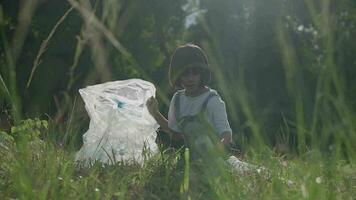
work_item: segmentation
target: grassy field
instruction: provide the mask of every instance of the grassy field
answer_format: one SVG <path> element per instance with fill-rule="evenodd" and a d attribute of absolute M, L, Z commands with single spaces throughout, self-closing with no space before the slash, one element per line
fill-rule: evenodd
<path fill-rule="evenodd" d="M 122 162 L 110 166 L 96 163 L 91 168 L 80 168 L 74 161 L 74 151 L 69 147 L 62 147 L 45 138 L 39 140 L 39 136 L 49 134 L 47 122 L 36 119 L 25 121 L 13 129 L 11 135 L 15 136 L 17 142 L 7 133 L 1 132 L 0 161 L 0 196 L 4 199 L 353 199 L 356 195 L 356 171 L 353 161 L 342 159 L 338 150 L 332 150 L 327 153 L 311 150 L 302 155 L 296 156 L 278 156 L 271 150 L 267 148 L 263 151 L 246 153 L 244 161 L 264 167 L 265 171 L 252 171 L 243 174 L 235 172 L 224 165 L 225 169 L 217 174 L 208 174 L 203 171 L 197 172 L 184 162 L 184 155 L 176 152 L 162 152 L 148 159 L 142 166 L 136 163 Z"/>
<path fill-rule="evenodd" d="M 32 66 L 26 88 L 20 88 L 17 76 L 17 64 L 26 36 L 26 31 L 29 24 L 18 24 L 14 38 L 7 38 L 8 27 L 3 18 L 3 11 L 0 5 L 0 36 L 2 55 L 0 74 L 0 100 L 6 102 L 6 113 L 12 117 L 13 123 L 11 129 L 6 132 L 0 130 L 0 199 L 197 199 L 355 199 L 356 195 L 356 125 L 356 116 L 354 112 L 353 87 L 347 85 L 347 72 L 342 71 L 343 58 L 339 49 L 351 41 L 344 39 L 352 36 L 353 27 L 345 31 L 346 37 L 337 38 L 335 32 L 338 16 L 331 7 L 331 1 L 305 1 L 310 15 L 310 27 L 302 34 L 306 27 L 300 26 L 298 18 L 287 25 L 281 18 L 274 24 L 273 41 L 281 58 L 281 73 L 275 76 L 284 83 L 281 87 L 289 97 L 283 96 L 283 100 L 288 99 L 288 119 L 279 122 L 280 128 L 277 137 L 281 146 L 275 147 L 267 142 L 264 130 L 269 127 L 260 117 L 263 110 L 256 110 L 256 98 L 246 85 L 247 81 L 243 71 L 249 69 L 231 58 L 236 55 L 225 55 L 222 48 L 224 36 L 210 30 L 209 24 L 203 19 L 197 19 L 202 25 L 202 30 L 209 40 L 201 42 L 202 48 L 206 50 L 213 66 L 223 66 L 213 70 L 217 90 L 224 96 L 231 122 L 241 123 L 249 133 L 249 141 L 241 141 L 244 150 L 240 158 L 245 162 L 261 167 L 264 170 L 254 170 L 244 173 L 238 173 L 223 161 L 216 165 L 216 170 L 211 170 L 206 166 L 198 170 L 189 163 L 187 151 L 162 151 L 151 157 L 142 165 L 135 162 L 120 161 L 113 165 L 95 163 L 90 167 L 85 168 L 78 166 L 74 159 L 79 146 L 78 139 L 82 134 L 83 121 L 78 115 L 86 115 L 82 104 L 78 106 L 76 97 L 69 92 L 73 87 L 76 78 L 74 74 L 84 47 L 92 50 L 92 61 L 96 64 L 83 82 L 89 84 L 115 77 L 111 77 L 112 72 L 106 66 L 105 48 L 115 51 L 115 57 L 121 56 L 129 74 L 138 74 L 148 80 L 153 80 L 138 63 L 133 52 L 129 52 L 112 31 L 107 28 L 107 24 L 115 25 L 116 21 L 105 24 L 104 15 L 97 17 L 95 12 L 73 0 L 68 0 L 71 7 L 58 21 L 41 44 Z M 24 104 L 19 93 L 26 96 L 32 80 L 54 34 L 68 15 L 75 11 L 83 20 L 83 27 L 79 35 L 75 36 L 78 41 L 73 57 L 73 62 L 70 68 L 67 89 L 60 91 L 62 100 L 58 105 L 58 113 L 52 118 L 46 116 L 47 121 L 34 118 L 22 120 L 27 114 L 22 112 Z M 244 36 L 248 47 L 256 39 L 248 37 L 255 33 L 253 25 Z M 168 106 L 168 101 L 163 85 L 158 85 L 157 92 Z M 28 2 L 27 16 L 31 18 L 36 6 Z M 257 53 L 245 51 L 238 55 L 247 59 L 258 60 L 248 55 Z M 298 143 L 290 144 L 290 136 L 294 136 Z M 343 17 L 354 16 L 354 12 L 347 15 L 343 12 Z M 234 133 L 241 139 L 242 131 Z M 241 23 L 247 27 L 253 21 Z M 108 3 L 104 8 L 108 9 L 112 6 Z M 252 76 L 251 84 L 258 76 Z M 347 60 L 348 64 L 352 65 L 353 60 Z M 289 11 L 285 11 L 290 21 Z M 90 39 L 92 44 L 85 46 Z M 11 39 L 16 42 L 11 46 Z M 240 114 L 245 122 L 241 122 Z"/>

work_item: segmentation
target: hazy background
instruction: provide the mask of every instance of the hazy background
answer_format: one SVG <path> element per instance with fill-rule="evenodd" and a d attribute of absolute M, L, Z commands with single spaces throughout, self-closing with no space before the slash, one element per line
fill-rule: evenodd
<path fill-rule="evenodd" d="M 212 89 L 217 89 L 226 103 L 230 123 L 234 132 L 234 140 L 240 145 L 265 143 L 289 151 L 301 144 L 316 144 L 323 148 L 328 148 L 336 138 L 341 138 L 347 148 L 351 148 L 355 137 L 354 131 L 356 104 L 356 2 L 351 0 L 312 0 L 308 1 L 292 0 L 187 0 L 78 0 L 60 1 L 38 0 L 2 0 L 0 18 L 0 64 L 1 82 L 0 86 L 1 129 L 8 130 L 12 124 L 22 119 L 37 117 L 51 121 L 56 125 L 56 138 L 62 141 L 69 126 L 73 137 L 78 142 L 87 128 L 88 120 L 78 89 L 103 82 L 133 78 L 141 78 L 152 82 L 157 86 L 161 112 L 166 114 L 171 96 L 175 92 L 169 87 L 167 74 L 170 57 L 176 46 L 189 42 L 197 43 L 207 52 L 213 73 Z"/>

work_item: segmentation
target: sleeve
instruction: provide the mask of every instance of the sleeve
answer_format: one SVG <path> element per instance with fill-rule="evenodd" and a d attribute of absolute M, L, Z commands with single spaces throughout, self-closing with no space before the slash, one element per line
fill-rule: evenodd
<path fill-rule="evenodd" d="M 175 93 L 171 100 L 168 113 L 168 127 L 174 131 L 179 132 L 181 132 L 181 130 L 179 129 L 175 114 L 175 101 L 177 94 L 178 93 Z"/>
<path fill-rule="evenodd" d="M 211 118 L 212 123 L 215 129 L 218 133 L 220 135 L 224 132 L 230 132 L 232 135 L 232 130 L 228 121 L 226 110 L 225 102 L 219 97 L 217 96 L 218 97 L 214 97 L 209 101 L 207 106 L 208 110 L 209 118 Z"/>

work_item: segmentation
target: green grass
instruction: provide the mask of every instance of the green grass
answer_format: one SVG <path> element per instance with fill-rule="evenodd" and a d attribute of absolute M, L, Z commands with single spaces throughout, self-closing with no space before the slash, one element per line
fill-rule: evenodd
<path fill-rule="evenodd" d="M 244 160 L 259 166 L 263 166 L 268 169 L 268 173 L 251 172 L 244 174 L 235 173 L 227 168 L 217 174 L 209 174 L 203 170 L 199 172 L 184 163 L 184 154 L 174 153 L 159 153 L 151 158 L 141 166 L 137 163 L 119 162 L 111 166 L 96 163 L 90 168 L 79 168 L 74 161 L 75 151 L 70 151 L 51 142 L 35 137 L 40 131 L 47 132 L 46 128 L 38 124 L 39 120 L 27 120 L 27 123 L 22 123 L 17 129 L 13 129 L 11 134 L 1 133 L 0 163 L 0 196 L 4 199 L 16 198 L 21 199 L 352 199 L 356 194 L 356 169 L 353 162 L 340 159 L 336 151 L 326 154 L 316 151 L 309 151 L 299 156 L 279 157 L 267 149 L 262 153 L 247 153 Z M 18 135 L 15 141 L 11 135 Z"/>
<path fill-rule="evenodd" d="M 321 1 L 323 12 L 317 11 L 314 4 L 306 1 L 312 18 L 313 25 L 320 31 L 319 46 L 325 50 L 323 60 L 317 65 L 311 62 L 309 67 L 320 70 L 312 76 L 317 80 L 310 87 L 315 88 L 314 99 L 311 114 L 307 120 L 303 98 L 307 98 L 303 86 L 297 78 L 301 73 L 296 57 L 308 58 L 309 54 L 316 57 L 310 49 L 305 48 L 305 55 L 298 55 L 288 31 L 283 29 L 282 23 L 276 27 L 277 41 L 282 53 L 286 89 L 290 96 L 293 115 L 290 119 L 285 119 L 284 124 L 280 131 L 281 139 L 287 146 L 290 134 L 296 134 L 299 142 L 294 150 L 281 155 L 265 143 L 264 126 L 258 117 L 259 113 L 254 107 L 250 91 L 245 87 L 244 66 L 238 66 L 238 80 L 229 80 L 221 70 L 214 71 L 218 89 L 223 94 L 232 117 L 231 121 L 238 122 L 238 113 L 233 111 L 240 109 L 246 120 L 246 125 L 251 132 L 251 141 L 244 144 L 245 151 L 243 157 L 243 161 L 259 166 L 265 167 L 267 171 L 240 174 L 233 171 L 221 162 L 217 165 L 215 170 L 204 169 L 198 170 L 188 163 L 189 156 L 188 152 L 161 152 L 146 161 L 142 166 L 136 163 L 122 162 L 110 166 L 96 163 L 89 168 L 81 168 L 75 163 L 74 158 L 77 148 L 75 136 L 81 134 L 80 130 L 83 120 L 78 117 L 84 106 L 80 105 L 76 107 L 76 100 L 67 93 L 72 87 L 75 78 L 74 74 L 86 37 L 79 38 L 69 77 L 67 91 L 58 115 L 69 115 L 67 122 L 61 118 L 48 121 L 33 119 L 21 121 L 22 116 L 19 90 L 16 80 L 16 56 L 11 54 L 12 50 L 7 38 L 0 13 L 0 41 L 4 42 L 5 56 L 4 74 L 0 75 L 0 93 L 5 95 L 15 122 L 11 130 L 7 133 L 0 131 L 0 199 L 354 199 L 356 195 L 355 128 L 356 117 L 345 98 L 345 85 L 334 57 L 336 50 L 331 21 L 333 14 L 328 10 L 330 1 Z M 102 34 L 114 48 L 123 55 L 145 79 L 152 80 L 145 71 L 141 69 L 133 54 L 126 49 L 114 35 L 98 18 L 92 18 L 96 14 L 81 7 L 77 1 L 68 1 L 82 15 L 86 23 L 92 23 L 98 34 Z M 211 57 L 210 62 L 216 66 L 223 66 L 224 56 L 219 46 L 218 38 L 209 29 L 205 22 L 204 27 L 212 42 L 202 42 L 203 47 Z M 63 18 L 57 24 L 39 50 L 30 78 L 34 75 L 40 58 L 44 55 L 48 43 Z M 101 80 L 106 80 L 103 72 Z M 98 55 L 94 60 L 102 58 Z M 236 86 L 229 90 L 230 85 Z M 28 85 L 32 82 L 29 77 Z"/>

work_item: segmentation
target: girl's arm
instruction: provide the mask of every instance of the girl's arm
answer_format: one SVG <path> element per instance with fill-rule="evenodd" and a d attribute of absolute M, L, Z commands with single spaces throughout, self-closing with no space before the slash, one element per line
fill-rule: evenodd
<path fill-rule="evenodd" d="M 220 137 L 220 141 L 223 145 L 227 146 L 231 145 L 232 141 L 232 131 L 229 124 L 227 117 L 225 102 L 219 97 L 217 98 L 213 98 L 208 104 L 208 109 L 210 109 L 213 117 L 213 125 L 217 132 L 219 132 Z"/>
<path fill-rule="evenodd" d="M 158 108 L 158 103 L 156 99 L 152 96 L 147 100 L 146 105 L 148 110 L 151 115 L 157 122 L 163 130 L 165 132 L 173 139 L 178 140 L 184 139 L 183 134 L 182 134 L 178 132 L 174 131 L 168 127 L 168 121 L 160 112 Z"/>

